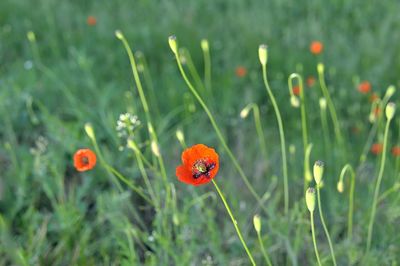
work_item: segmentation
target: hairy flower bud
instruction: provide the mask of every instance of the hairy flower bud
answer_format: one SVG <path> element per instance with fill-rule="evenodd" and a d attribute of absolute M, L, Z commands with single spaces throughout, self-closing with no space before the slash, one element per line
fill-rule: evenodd
<path fill-rule="evenodd" d="M 395 103 L 391 102 L 389 102 L 386 107 L 385 111 L 386 117 L 389 121 L 390 120 L 394 117 L 396 107 Z"/>
<path fill-rule="evenodd" d="M 321 185 L 320 184 L 322 180 L 324 168 L 324 163 L 322 161 L 318 160 L 319 161 L 316 161 L 313 167 L 313 169 L 314 179 L 317 185 Z"/>
<path fill-rule="evenodd" d="M 260 233 L 261 231 L 261 219 L 259 215 L 257 213 L 255 216 L 254 214 L 253 220 L 253 224 L 255 229 L 257 233 Z"/>
<path fill-rule="evenodd" d="M 264 67 L 267 63 L 268 54 L 267 51 L 267 45 L 263 44 L 262 43 L 259 47 L 259 58 L 260 62 Z"/>
<path fill-rule="evenodd" d="M 307 189 L 306 194 L 306 204 L 309 211 L 312 212 L 315 210 L 316 200 L 316 194 L 315 189 L 310 187 L 310 188 Z"/>
<path fill-rule="evenodd" d="M 177 54 L 178 50 L 177 39 L 175 35 L 170 35 L 168 41 L 169 41 L 169 45 L 174 54 Z"/>

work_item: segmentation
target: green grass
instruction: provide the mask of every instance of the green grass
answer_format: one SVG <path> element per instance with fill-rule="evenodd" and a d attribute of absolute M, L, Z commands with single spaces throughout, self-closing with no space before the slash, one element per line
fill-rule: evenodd
<path fill-rule="evenodd" d="M 398 265 L 400 258 L 398 226 L 400 219 L 398 184 L 400 163 L 388 150 L 379 196 L 393 189 L 378 201 L 370 251 L 365 253 L 372 200 L 381 157 L 368 153 L 365 161 L 359 162 L 372 125 L 368 120 L 371 104 L 368 96 L 358 93 L 357 84 L 364 79 L 370 81 L 374 90 L 382 99 L 390 83 L 400 88 L 400 19 L 400 4 L 396 1 L 290 1 L 286 0 L 260 1 L 147 1 L 107 1 L 3 0 L 0 6 L 0 265 L 249 265 L 248 258 L 223 205 L 211 184 L 199 187 L 187 186 L 177 180 L 174 169 L 180 164 L 182 148 L 174 133 L 178 128 L 184 132 L 187 146 L 201 142 L 219 151 L 221 163 L 216 181 L 226 197 L 247 244 L 258 265 L 266 265 L 257 234 L 252 225 L 253 216 L 259 212 L 262 220 L 261 239 L 273 265 L 315 265 L 316 261 L 310 228 L 309 216 L 304 199 L 304 157 L 300 109 L 291 107 L 288 89 L 288 76 L 297 71 L 305 82 L 308 76 L 318 77 L 317 62 L 324 62 L 326 83 L 339 120 L 347 152 L 335 140 L 334 127 L 327 109 L 329 150 L 323 135 L 318 100 L 323 95 L 318 83 L 304 91 L 309 143 L 313 144 L 310 161 L 323 160 L 325 164 L 324 186 L 321 190 L 321 201 L 338 265 Z M 172 33 L 178 37 L 180 47 L 186 47 L 202 80 L 204 76 L 204 61 L 200 43 L 206 37 L 210 43 L 212 92 L 211 96 L 189 75 L 214 116 L 227 143 L 259 196 L 266 198 L 261 208 L 241 179 L 202 108 L 190 92 L 180 74 L 173 54 L 168 45 L 168 38 Z M 153 205 L 148 203 L 99 162 L 93 171 L 79 173 L 73 168 L 72 157 L 77 148 L 94 148 L 83 127 L 88 121 L 93 125 L 100 150 L 106 162 L 150 197 L 137 154 L 126 146 L 115 129 L 119 114 L 126 112 L 136 114 L 143 124 L 134 132 L 134 139 L 147 162 L 144 166 L 154 193 Z M 113 32 L 118 29 L 123 32 L 134 52 L 141 51 L 149 68 L 139 73 L 164 162 L 168 182 L 164 183 L 159 159 L 152 153 L 146 118 L 124 48 Z M 289 213 L 284 215 L 283 175 L 278 128 L 271 102 L 265 91 L 257 47 L 263 43 L 268 45 L 268 78 L 281 112 L 287 146 L 295 147 L 295 153 L 288 151 Z M 356 170 L 352 238 L 347 237 L 350 178 L 344 178 L 345 193 L 338 193 L 336 187 L 342 168 L 347 162 Z M 314 211 L 315 231 L 322 265 L 332 265 L 330 250 L 318 214 Z M 242 119 L 239 112 L 250 103 L 258 104 L 267 155 L 260 146 L 259 135 L 252 119 Z M 400 121 L 397 113 L 391 123 L 388 135 L 388 149 L 400 143 Z M 324 42 L 324 53 L 315 58 L 307 48 L 313 39 Z M 371 142 L 382 142 L 386 120 L 383 112 Z M 235 77 L 235 68 L 240 65 L 247 68 L 248 74 L 242 78 Z M 97 26 L 87 26 L 86 20 L 89 15 L 97 17 Z M 28 31 L 35 32 L 36 42 L 28 42 Z M 399 92 L 390 99 L 399 105 Z M 143 58 L 136 57 L 137 63 L 143 66 Z"/>

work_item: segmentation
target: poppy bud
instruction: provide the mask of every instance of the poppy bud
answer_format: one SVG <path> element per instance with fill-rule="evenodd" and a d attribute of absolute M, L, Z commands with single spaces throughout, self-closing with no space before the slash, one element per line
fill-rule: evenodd
<path fill-rule="evenodd" d="M 396 107 L 395 103 L 391 102 L 389 102 L 386 107 L 385 111 L 386 117 L 389 121 L 390 120 L 394 117 Z"/>
<path fill-rule="evenodd" d="M 90 123 L 86 123 L 84 127 L 86 133 L 90 139 L 94 141 L 95 139 L 95 135 L 92 125 Z"/>
<path fill-rule="evenodd" d="M 306 194 L 306 204 L 309 211 L 312 212 L 315 210 L 316 200 L 316 196 L 315 189 L 310 187 L 310 188 L 307 189 Z"/>
<path fill-rule="evenodd" d="M 386 98 L 390 98 L 395 92 L 396 91 L 395 86 L 391 85 L 390 85 L 386 91 L 385 96 Z"/>
<path fill-rule="evenodd" d="M 151 149 L 153 153 L 156 157 L 160 157 L 160 152 L 158 144 L 153 140 L 151 143 Z"/>
<path fill-rule="evenodd" d="M 182 131 L 183 130 L 178 129 L 176 132 L 176 136 L 178 140 L 180 143 L 184 143 L 184 135 Z"/>
<path fill-rule="evenodd" d="M 30 42 L 35 42 L 36 40 L 36 39 L 35 35 L 33 31 L 28 31 L 27 33 L 27 37 Z"/>
<path fill-rule="evenodd" d="M 319 104 L 321 109 L 325 110 L 327 106 L 327 104 L 326 99 L 322 97 L 322 98 L 319 99 Z"/>
<path fill-rule="evenodd" d="M 257 233 L 259 234 L 261 231 L 261 219 L 259 215 L 257 213 L 255 216 L 254 214 L 253 221 L 254 227 Z"/>
<path fill-rule="evenodd" d="M 305 177 L 306 181 L 311 182 L 312 180 L 312 175 L 310 171 L 309 170 L 305 172 Z"/>
<path fill-rule="evenodd" d="M 320 184 L 322 180 L 324 168 L 324 163 L 320 160 L 319 160 L 315 162 L 313 168 L 314 179 L 317 185 L 321 185 Z"/>
<path fill-rule="evenodd" d="M 177 51 L 178 46 L 177 43 L 177 39 L 175 35 L 170 35 L 168 41 L 169 41 L 169 45 L 174 54 L 177 54 L 178 50 Z"/>
<path fill-rule="evenodd" d="M 324 65 L 322 63 L 318 63 L 317 68 L 317 70 L 319 74 L 323 74 L 324 72 Z"/>
<path fill-rule="evenodd" d="M 251 104 L 248 105 L 244 108 L 242 109 L 240 113 L 240 117 L 243 119 L 247 118 L 247 117 L 249 113 L 251 108 Z"/>
<path fill-rule="evenodd" d="M 268 58 L 267 49 L 267 45 L 263 44 L 262 43 L 259 47 L 259 59 L 262 65 L 265 66 L 267 63 L 267 56 Z"/>
<path fill-rule="evenodd" d="M 115 33 L 115 35 L 118 39 L 122 40 L 123 39 L 123 35 L 121 31 L 120 30 L 116 30 Z"/>
<path fill-rule="evenodd" d="M 340 180 L 337 184 L 337 189 L 339 193 L 343 193 L 344 189 L 344 185 L 343 181 Z"/>
<path fill-rule="evenodd" d="M 300 102 L 298 98 L 299 97 L 297 97 L 293 95 L 290 97 L 290 99 L 291 105 L 296 108 L 298 108 L 300 106 Z"/>
<path fill-rule="evenodd" d="M 208 52 L 209 50 L 209 44 L 207 39 L 202 39 L 201 42 L 201 47 L 204 52 Z"/>

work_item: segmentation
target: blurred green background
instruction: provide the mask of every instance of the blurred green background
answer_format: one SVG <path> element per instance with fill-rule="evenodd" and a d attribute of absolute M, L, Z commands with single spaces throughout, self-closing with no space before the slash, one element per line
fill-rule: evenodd
<path fill-rule="evenodd" d="M 109 1 L 1 0 L 0 9 L 0 265 L 163 265 L 167 260 L 169 265 L 249 265 L 225 210 L 211 186 L 189 187 L 176 181 L 175 168 L 180 162 L 181 146 L 174 136 L 177 129 L 184 130 L 187 144 L 204 143 L 220 151 L 221 167 L 217 179 L 232 206 L 256 260 L 263 266 L 262 256 L 252 224 L 253 215 L 260 211 L 221 147 L 207 117 L 189 92 L 178 71 L 174 57 L 168 45 L 168 36 L 175 33 L 181 45 L 188 49 L 201 78 L 204 66 L 200 40 L 209 39 L 212 64 L 212 97 L 206 98 L 229 144 L 260 195 L 267 193 L 267 213 L 263 213 L 263 238 L 274 265 L 311 265 L 315 262 L 303 194 L 301 125 L 299 110 L 290 106 L 287 77 L 295 71 L 304 77 L 317 77 L 316 64 L 322 61 L 326 67 L 326 78 L 349 147 L 348 162 L 358 166 L 354 239 L 346 240 L 347 195 L 336 193 L 336 182 L 342 166 L 337 148 L 324 146 L 320 122 L 318 100 L 321 94 L 318 84 L 306 89 L 310 141 L 315 146 L 310 160 L 324 159 L 327 166 L 327 177 L 323 200 L 327 221 L 334 241 L 339 265 L 398 265 L 400 260 L 399 209 L 400 196 L 392 195 L 379 206 L 374 238 L 374 249 L 368 258 L 363 258 L 366 227 L 379 158 L 370 154 L 365 162 L 359 165 L 358 160 L 368 136 L 370 103 L 369 97 L 356 91 L 358 83 L 367 79 L 372 85 L 373 91 L 382 97 L 390 83 L 400 87 L 400 2 L 363 0 L 299 1 L 278 0 L 264 1 L 215 0 L 179 1 Z M 125 144 L 115 130 L 119 114 L 129 112 L 137 115 L 145 126 L 145 118 L 124 48 L 113 33 L 118 29 L 124 33 L 134 52 L 140 51 L 148 66 L 141 74 L 170 181 L 176 192 L 176 206 L 164 215 L 171 221 L 172 236 L 159 236 L 155 212 L 124 185 L 121 190 L 108 172 L 99 165 L 91 172 L 79 173 L 73 168 L 72 157 L 76 150 L 83 147 L 94 148 L 83 130 L 85 122 L 92 123 L 106 161 L 141 186 L 143 182 L 132 151 L 123 148 Z M 289 219 L 283 215 L 279 140 L 275 116 L 263 85 L 257 50 L 260 43 L 268 44 L 268 75 L 282 113 L 287 143 L 296 151 L 289 154 L 291 210 Z M 252 118 L 240 119 L 239 112 L 252 101 L 259 104 L 267 142 L 268 162 L 261 155 Z M 395 157 L 389 155 L 382 191 L 390 188 L 398 180 Z M 138 128 L 137 138 L 145 155 L 152 159 L 145 127 Z M 329 250 L 319 223 L 319 244 L 324 262 L 330 265 Z M 392 123 L 389 148 L 399 143 L 399 118 Z M 308 52 L 312 40 L 320 40 L 324 45 L 323 54 L 317 57 Z M 241 78 L 234 74 L 238 66 L 247 68 L 247 74 Z M 148 170 L 151 182 L 157 183 L 160 177 Z M 28 31 L 34 31 L 36 42 L 28 42 Z M 87 25 L 88 15 L 96 18 L 96 25 Z M 382 126 L 373 142 L 382 142 Z"/>

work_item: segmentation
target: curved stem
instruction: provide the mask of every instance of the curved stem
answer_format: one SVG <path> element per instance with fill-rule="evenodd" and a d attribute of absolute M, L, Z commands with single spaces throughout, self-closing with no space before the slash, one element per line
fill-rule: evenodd
<path fill-rule="evenodd" d="M 380 187 L 382 180 L 384 169 L 386 158 L 386 153 L 388 137 L 388 133 L 391 120 L 387 120 L 384 134 L 383 151 L 381 159 L 380 167 L 378 175 L 377 182 L 375 188 L 374 196 L 372 206 L 371 214 L 368 229 L 367 242 L 366 253 L 368 253 L 371 245 L 372 238 L 373 228 L 375 217 L 377 204 L 379 193 Z"/>
<path fill-rule="evenodd" d="M 237 220 L 234 217 L 228 204 L 227 203 L 225 198 L 220 189 L 214 180 L 212 178 L 212 182 L 214 185 L 229 215 L 235 228 L 239 238 L 248 256 L 250 261 L 251 261 L 252 265 L 256 265 L 256 264 L 243 238 L 240 230 L 237 224 Z"/>
<path fill-rule="evenodd" d="M 237 160 L 228 146 L 211 112 L 192 84 L 189 80 L 181 64 L 178 50 L 175 54 L 176 61 L 180 72 L 185 82 L 190 90 L 202 107 L 207 115 L 220 141 L 223 147 L 227 153 L 242 179 L 252 195 L 256 198 L 262 208 L 263 207 L 261 204 L 262 201 L 260 197 L 256 192 L 250 182 L 248 178 L 239 164 Z"/>
<path fill-rule="evenodd" d="M 205 86 L 208 91 L 208 92 L 211 96 L 212 85 L 211 87 L 211 58 L 209 48 L 207 49 L 201 49 L 203 50 L 204 66 L 204 80 Z"/>
<path fill-rule="evenodd" d="M 273 266 L 272 265 L 271 261 L 264 247 L 263 242 L 261 238 L 261 236 L 259 232 L 257 232 L 257 235 L 258 239 L 264 258 L 269 266 Z"/>
<path fill-rule="evenodd" d="M 319 253 L 317 248 L 317 244 L 315 234 L 315 230 L 314 221 L 313 212 L 310 212 L 310 216 L 311 226 L 312 236 L 314 249 L 318 264 L 320 266 L 322 265 L 320 260 Z"/>
<path fill-rule="evenodd" d="M 339 182 L 343 182 L 344 177 L 346 172 L 349 171 L 351 175 L 351 183 L 349 193 L 349 201 L 348 220 L 348 237 L 351 238 L 352 236 L 353 220 L 354 204 L 354 200 L 355 180 L 355 172 L 353 168 L 350 164 L 346 164 L 343 168 L 341 172 Z"/>
<path fill-rule="evenodd" d="M 320 196 L 320 189 L 318 185 L 317 186 L 317 191 L 318 205 L 321 222 L 323 226 L 326 236 L 327 237 L 333 262 L 334 265 L 336 266 L 336 260 L 334 251 L 332 243 L 329 232 L 326 225 L 323 215 L 321 203 Z"/>
<path fill-rule="evenodd" d="M 265 87 L 270 98 L 275 112 L 278 124 L 281 145 L 282 159 L 283 176 L 284 182 L 284 211 L 286 215 L 288 213 L 289 205 L 288 179 L 287 161 L 286 154 L 286 148 L 284 132 L 282 120 L 280 112 L 277 103 L 269 85 L 267 78 L 266 64 L 262 64 L 262 67 L 263 79 Z"/>

